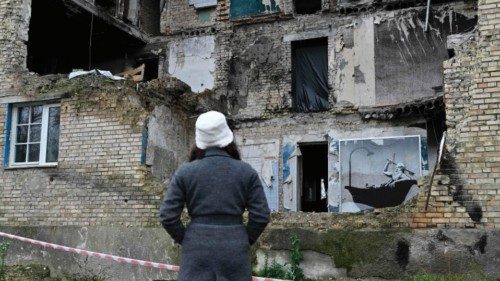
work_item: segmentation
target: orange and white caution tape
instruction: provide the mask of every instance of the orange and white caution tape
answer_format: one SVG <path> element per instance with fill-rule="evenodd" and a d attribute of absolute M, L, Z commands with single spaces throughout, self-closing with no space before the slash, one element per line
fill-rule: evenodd
<path fill-rule="evenodd" d="M 51 249 L 62 251 L 74 253 L 86 256 L 99 258 L 117 262 L 118 263 L 125 263 L 133 265 L 142 266 L 152 268 L 157 268 L 161 270 L 165 269 L 176 272 L 180 270 L 179 266 L 147 261 L 128 258 L 112 255 L 106 254 L 90 251 L 83 249 L 74 248 L 51 243 L 46 242 L 23 237 L 2 232 L 0 232 L 0 237 L 3 237 L 20 241 L 28 243 L 46 248 L 53 248 Z M 275 279 L 271 278 L 259 277 L 252 277 L 252 281 L 286 281 L 288 280 Z"/>

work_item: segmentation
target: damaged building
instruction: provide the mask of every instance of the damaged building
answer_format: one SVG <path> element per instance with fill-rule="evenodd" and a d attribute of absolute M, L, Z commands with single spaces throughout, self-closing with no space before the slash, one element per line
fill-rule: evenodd
<path fill-rule="evenodd" d="M 0 124 L 3 167 L 0 171 L 0 230 L 36 239 L 103 252 L 174 264 L 179 262 L 179 246 L 173 244 L 159 224 L 157 214 L 164 189 L 176 168 L 186 160 L 194 139 L 194 122 L 199 114 L 212 109 L 226 113 L 244 159 L 259 172 L 272 215 L 271 224 L 253 250 L 255 268 L 261 268 L 268 258 L 284 264 L 290 254 L 289 236 L 296 234 L 301 242 L 304 259 L 302 263 L 306 277 L 315 280 L 336 277 L 403 279 L 423 270 L 440 274 L 455 273 L 498 278 L 500 207 L 499 105 L 500 101 L 500 0 L 461 1 L 453 0 L 421 1 L 367 0 L 0 0 Z M 7 254 L 8 264 L 40 263 L 49 267 L 53 277 L 84 273 L 114 280 L 152 280 L 173 278 L 174 273 L 121 267 L 110 261 L 93 260 L 36 248 L 13 241 L 14 254 Z"/>

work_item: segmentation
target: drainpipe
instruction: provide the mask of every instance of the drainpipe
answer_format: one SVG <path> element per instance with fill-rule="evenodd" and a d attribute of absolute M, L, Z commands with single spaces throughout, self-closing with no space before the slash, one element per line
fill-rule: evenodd
<path fill-rule="evenodd" d="M 429 18 L 430 10 L 431 0 L 428 0 L 427 3 L 426 13 L 426 17 L 424 29 L 424 32 L 427 32 L 428 30 Z"/>

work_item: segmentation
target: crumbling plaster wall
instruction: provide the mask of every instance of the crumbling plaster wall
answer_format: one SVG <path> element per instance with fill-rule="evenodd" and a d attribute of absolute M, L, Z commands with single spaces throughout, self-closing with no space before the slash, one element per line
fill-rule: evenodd
<path fill-rule="evenodd" d="M 0 97 L 11 95 L 16 95 L 19 88 L 19 78 L 21 74 L 26 72 L 26 60 L 27 48 L 26 43 L 28 39 L 28 31 L 31 12 L 31 0 L 2 0 L 0 3 L 0 88 Z"/>
<path fill-rule="evenodd" d="M 167 47 L 168 53 L 165 64 L 165 69 L 166 75 L 177 78 L 190 86 L 193 92 L 198 93 L 208 90 L 212 90 L 214 86 L 215 59 L 215 35 L 208 34 L 196 37 L 192 36 L 187 37 L 176 36 L 170 40 Z"/>
<path fill-rule="evenodd" d="M 429 22 L 429 32 L 424 32 L 425 14 L 424 10 L 409 12 L 404 17 L 384 18 L 376 17 L 374 22 L 379 22 L 375 31 L 375 38 L 376 44 L 375 53 L 376 105 L 398 104 L 405 100 L 429 97 L 435 95 L 435 88 L 441 88 L 443 83 L 441 63 L 449 58 L 446 46 L 446 39 L 448 35 L 469 32 L 475 28 L 477 21 L 477 13 L 471 4 L 458 3 L 451 9 L 446 6 L 436 7 L 431 11 Z"/>
<path fill-rule="evenodd" d="M 225 32 L 223 27 L 217 36 L 216 43 L 217 61 L 215 79 L 215 90 L 227 103 L 228 112 L 242 119 L 270 116 L 275 112 L 287 111 L 291 109 L 292 103 L 291 97 L 292 83 L 291 41 L 328 37 L 330 101 L 333 111 L 346 106 L 378 106 L 401 103 L 413 99 L 436 96 L 432 87 L 440 85 L 440 61 L 444 60 L 446 52 L 445 36 L 451 32 L 461 32 L 473 25 L 475 21 L 473 7 L 462 3 L 438 6 L 433 6 L 433 25 L 428 36 L 413 38 L 411 34 L 423 34 L 423 27 L 413 20 L 417 18 L 421 21 L 425 11 L 423 7 L 419 7 L 394 11 L 380 11 L 342 16 L 330 13 L 307 15 L 296 15 L 294 19 L 251 24 L 235 22 L 232 26 L 232 31 Z M 446 15 L 453 15 L 463 21 L 455 22 Z M 397 49 L 397 42 L 405 43 L 404 49 Z M 384 58 L 386 52 L 393 54 L 390 61 Z M 392 41 L 381 40 L 383 34 L 387 34 Z M 410 56 L 422 58 L 409 61 L 405 59 Z M 415 71 L 423 74 L 419 78 L 415 80 Z M 439 49 L 441 55 L 437 58 L 434 51 Z M 444 26 L 452 25 L 451 31 Z M 386 66 L 381 62 L 387 61 Z"/>
<path fill-rule="evenodd" d="M 175 107 L 161 106 L 156 106 L 148 119 L 147 127 L 148 131 L 148 136 L 146 161 L 146 165 L 151 166 L 151 171 L 153 178 L 167 186 L 170 178 L 178 167 L 184 162 L 188 160 L 188 153 L 191 147 L 194 143 L 194 123 L 195 119 L 190 117 L 185 111 Z"/>
<path fill-rule="evenodd" d="M 294 183 L 288 184 L 283 177 L 284 166 L 289 164 L 283 162 L 283 154 L 286 146 L 296 146 L 302 143 L 327 143 L 332 140 L 374 137 L 383 137 L 413 135 L 427 136 L 426 130 L 409 124 L 421 124 L 423 120 L 416 118 L 397 122 L 363 121 L 357 114 L 330 116 L 326 113 L 316 113 L 308 115 L 284 115 L 267 120 L 247 122 L 235 125 L 235 134 L 238 144 L 245 145 L 252 143 L 278 142 L 280 149 L 275 153 L 279 156 L 272 159 L 265 158 L 279 163 L 278 174 L 274 176 L 279 190 L 278 202 L 271 202 L 271 206 L 279 203 L 279 211 L 294 210 L 300 195 L 298 195 L 298 187 Z M 332 198 L 341 192 L 335 190 L 336 186 L 328 185 L 329 203 L 339 202 L 340 198 Z M 266 170 L 258 171 L 265 178 Z M 429 150 L 436 150 L 436 147 L 430 147 Z M 291 172 L 292 174 L 296 174 L 295 170 Z M 264 170 L 268 168 L 262 165 Z M 409 226 L 408 220 L 405 226 Z"/>

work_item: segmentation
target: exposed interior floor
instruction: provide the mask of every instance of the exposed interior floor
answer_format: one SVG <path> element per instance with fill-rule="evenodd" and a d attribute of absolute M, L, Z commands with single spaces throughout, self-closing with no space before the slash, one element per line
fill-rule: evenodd
<path fill-rule="evenodd" d="M 49 74 L 68 73 L 75 69 L 82 69 L 86 70 L 96 68 L 107 70 L 117 73 L 136 66 L 141 64 L 133 59 L 133 53 L 143 46 L 143 42 L 105 22 L 87 12 L 58 0 L 38 0 L 32 2 L 32 12 L 29 33 L 27 66 L 29 70 L 42 75 Z"/>

